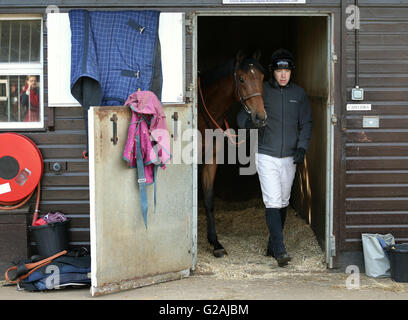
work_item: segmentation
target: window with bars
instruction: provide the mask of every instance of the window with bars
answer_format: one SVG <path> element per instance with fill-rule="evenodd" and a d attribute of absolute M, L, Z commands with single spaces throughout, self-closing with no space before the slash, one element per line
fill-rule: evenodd
<path fill-rule="evenodd" d="M 42 44 L 42 22 L 41 18 L 28 17 L 15 18 L 10 17 L 0 17 L 0 129 L 37 128 L 43 127 L 43 108 L 42 89 L 43 85 Z"/>

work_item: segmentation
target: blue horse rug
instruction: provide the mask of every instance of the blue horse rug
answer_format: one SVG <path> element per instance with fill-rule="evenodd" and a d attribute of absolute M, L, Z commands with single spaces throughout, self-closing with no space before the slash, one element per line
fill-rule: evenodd
<path fill-rule="evenodd" d="M 22 281 L 19 282 L 20 287 L 28 291 L 41 291 L 55 289 L 66 286 L 76 286 L 91 285 L 91 279 L 87 276 L 91 271 L 91 259 L 89 255 L 83 256 L 72 256 L 64 255 L 54 259 L 48 264 L 37 269 Z"/>
<path fill-rule="evenodd" d="M 158 39 L 159 11 L 99 11 L 73 10 L 69 12 L 71 32 L 71 92 L 81 100 L 81 82 L 84 77 L 93 79 L 100 88 L 96 94 L 100 95 L 100 105 L 112 106 L 117 105 L 123 105 L 130 94 L 138 90 L 152 90 L 152 84 L 154 73 L 161 72 L 160 60 L 156 56 L 160 52 Z M 160 100 L 161 95 L 156 93 Z M 160 69 L 155 71 L 158 66 Z"/>
<path fill-rule="evenodd" d="M 161 53 L 158 32 L 160 12 L 151 10 L 139 11 L 101 11 L 71 10 L 69 14 L 71 33 L 71 73 L 70 82 L 72 95 L 82 105 L 87 128 L 87 113 L 90 106 L 112 106 L 123 105 L 129 96 L 134 92 L 139 90 L 143 91 L 148 90 L 154 92 L 161 101 L 162 80 Z"/>

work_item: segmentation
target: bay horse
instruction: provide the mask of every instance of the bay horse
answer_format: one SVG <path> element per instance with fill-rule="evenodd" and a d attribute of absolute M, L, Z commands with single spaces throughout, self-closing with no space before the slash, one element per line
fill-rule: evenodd
<path fill-rule="evenodd" d="M 245 110 L 251 117 L 253 123 L 256 128 L 263 127 L 266 123 L 266 114 L 262 97 L 263 89 L 264 70 L 262 66 L 259 62 L 260 52 L 256 51 L 251 57 L 246 57 L 241 50 L 236 55 L 235 59 L 232 59 L 220 67 L 198 78 L 199 98 L 198 128 L 201 134 L 201 138 L 205 136 L 205 130 L 210 129 L 215 130 L 219 129 L 223 131 L 222 127 L 229 109 L 235 102 L 239 102 Z M 213 247 L 213 253 L 215 257 L 223 257 L 226 251 L 217 238 L 214 215 L 214 182 L 217 168 L 216 157 L 217 151 L 220 146 L 216 143 L 206 146 L 205 142 L 202 142 L 201 149 L 202 154 L 212 156 L 212 163 L 207 163 L 207 161 L 201 165 L 201 185 L 203 193 L 203 201 L 206 212 L 207 224 L 207 238 L 209 242 Z"/>

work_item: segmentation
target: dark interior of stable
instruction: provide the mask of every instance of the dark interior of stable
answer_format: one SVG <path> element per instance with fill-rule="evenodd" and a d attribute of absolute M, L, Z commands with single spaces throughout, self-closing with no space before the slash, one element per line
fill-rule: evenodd
<path fill-rule="evenodd" d="M 273 51 L 279 48 L 286 48 L 294 54 L 296 62 L 296 69 L 293 75 L 293 81 L 305 89 L 311 105 L 313 121 L 313 132 L 311 142 L 304 165 L 299 165 L 292 190 L 291 205 L 311 226 L 321 247 L 324 249 L 326 212 L 326 192 L 327 106 L 329 91 L 328 68 L 328 25 L 326 16 L 198 16 L 198 69 L 202 73 L 234 57 L 238 50 L 242 49 L 249 53 L 258 49 L 262 50 L 261 64 L 268 70 L 269 58 Z M 215 195 L 225 201 L 243 201 L 262 196 L 257 175 L 245 176 L 239 174 L 240 164 L 226 164 L 218 166 L 215 182 Z M 240 107 L 238 103 L 232 107 L 227 117 L 231 127 L 237 130 L 236 121 L 236 114 Z M 265 73 L 265 81 L 270 77 L 269 72 Z"/>

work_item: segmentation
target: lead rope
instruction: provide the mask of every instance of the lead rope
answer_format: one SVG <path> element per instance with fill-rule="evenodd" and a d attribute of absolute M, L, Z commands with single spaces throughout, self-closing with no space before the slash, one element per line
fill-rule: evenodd
<path fill-rule="evenodd" d="M 24 264 L 23 269 L 27 272 L 22 275 L 17 275 L 17 279 L 10 279 L 8 273 L 13 270 L 19 271 L 18 270 L 20 266 L 18 265 L 13 266 L 7 269 L 5 273 L 5 278 L 7 282 L 14 284 L 18 283 L 21 280 L 25 279 L 30 276 L 33 272 L 42 267 L 49 264 L 51 261 L 67 253 L 67 249 L 62 251 L 42 260 L 36 262 Z"/>
<path fill-rule="evenodd" d="M 224 118 L 224 123 L 227 129 L 228 130 L 223 130 L 219 125 L 216 120 L 212 117 L 206 106 L 202 91 L 200 82 L 200 78 L 197 79 L 199 91 L 203 106 L 206 113 L 215 126 L 225 135 L 228 137 L 232 144 L 239 145 L 245 142 L 246 141 L 245 139 L 238 142 L 234 141 L 232 137 L 238 138 L 238 135 L 229 133 L 230 129 L 228 122 Z"/>

